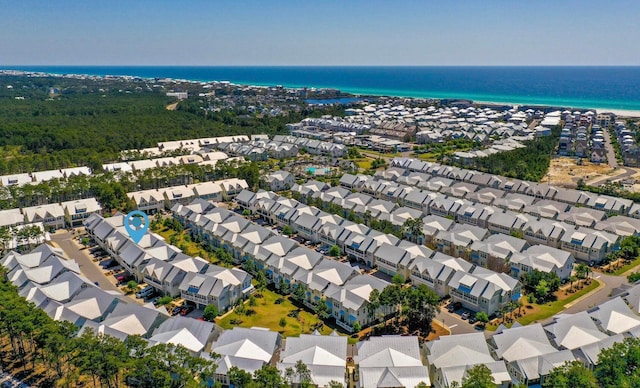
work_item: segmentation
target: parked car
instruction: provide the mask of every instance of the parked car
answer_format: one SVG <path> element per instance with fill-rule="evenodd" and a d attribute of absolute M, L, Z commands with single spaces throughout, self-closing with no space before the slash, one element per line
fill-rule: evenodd
<path fill-rule="evenodd" d="M 185 306 L 181 309 L 180 313 L 182 316 L 186 316 L 188 314 L 195 309 L 191 306 Z"/>
<path fill-rule="evenodd" d="M 471 314 L 469 311 L 464 311 L 461 315 L 461 319 L 466 320 L 469 318 L 470 318 Z"/>
<path fill-rule="evenodd" d="M 450 303 L 447 308 L 447 309 L 449 312 L 453 312 L 457 310 L 462 307 L 462 306 L 461 302 L 453 302 L 455 303 Z"/>
<path fill-rule="evenodd" d="M 121 274 L 115 277 L 118 285 L 120 285 L 126 283 L 131 280 L 133 280 L 133 276 L 132 276 L 128 274 Z"/>
<path fill-rule="evenodd" d="M 149 301 L 155 306 L 157 306 L 159 301 L 161 297 L 159 296 L 157 296 L 153 298 Z"/>
<path fill-rule="evenodd" d="M 151 286 L 148 286 L 143 289 L 135 293 L 136 298 L 145 298 L 151 294 L 154 290 L 155 289 Z"/>
<path fill-rule="evenodd" d="M 180 314 L 182 307 L 178 306 L 179 307 L 174 307 L 170 312 L 171 315 L 174 316 Z"/>

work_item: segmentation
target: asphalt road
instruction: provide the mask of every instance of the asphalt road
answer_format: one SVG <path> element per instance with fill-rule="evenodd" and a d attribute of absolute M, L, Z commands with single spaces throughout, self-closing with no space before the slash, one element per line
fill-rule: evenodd
<path fill-rule="evenodd" d="M 605 177 L 590 183 L 591 186 L 598 186 L 602 185 L 608 181 L 614 182 L 616 181 L 623 180 L 627 178 L 631 177 L 636 174 L 636 171 L 630 168 L 622 167 L 618 167 L 626 172 L 624 172 L 624 173 L 609 177 Z"/>
<path fill-rule="evenodd" d="M 607 158 L 608 163 L 610 167 L 615 168 L 619 167 L 618 166 L 614 148 L 611 141 L 611 138 L 609 130 L 604 130 L 605 143 L 605 147 Z"/>
<path fill-rule="evenodd" d="M 100 288 L 107 290 L 119 291 L 115 284 L 115 280 L 107 277 L 97 263 L 93 262 L 89 254 L 88 250 L 84 249 L 74 238 L 72 233 L 62 230 L 60 230 L 51 236 L 52 241 L 56 243 L 60 248 L 64 250 L 69 257 L 77 262 L 83 275 L 93 282 L 98 282 Z"/>
<path fill-rule="evenodd" d="M 604 130 L 605 144 L 605 148 L 609 167 L 616 169 L 619 168 L 625 171 L 623 173 L 615 176 L 609 177 L 605 177 L 595 181 L 591 182 L 590 185 L 595 186 L 599 186 L 609 181 L 613 182 L 623 180 L 632 176 L 635 175 L 636 171 L 632 169 L 620 166 L 619 165 L 616 159 L 614 148 L 611 141 L 611 136 L 608 130 Z"/>
<path fill-rule="evenodd" d="M 592 277 L 602 283 L 603 287 L 584 298 L 573 304 L 568 308 L 567 308 L 562 312 L 569 313 L 575 313 L 586 310 L 609 300 L 611 293 L 613 289 L 619 287 L 623 284 L 629 284 L 625 276 L 614 276 L 595 272 L 592 273 Z"/>

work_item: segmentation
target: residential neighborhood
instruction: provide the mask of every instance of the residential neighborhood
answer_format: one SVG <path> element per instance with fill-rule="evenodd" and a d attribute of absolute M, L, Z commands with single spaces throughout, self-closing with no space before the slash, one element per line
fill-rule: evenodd
<path fill-rule="evenodd" d="M 640 236 L 640 208 L 630 199 L 466 169 L 479 158 L 523 148 L 562 126 L 557 154 L 606 163 L 604 131 L 612 130 L 621 146 L 625 164 L 631 166 L 635 134 L 613 117 L 590 110 L 565 110 L 473 105 L 457 100 L 430 105 L 425 101 L 381 98 L 347 107 L 344 117 L 326 115 L 286 125 L 289 134 L 220 136 L 158 142 L 155 147 L 122 151 L 118 159 L 98 166 L 51 169 L 1 176 L 0 183 L 7 192 L 48 182 L 63 182 L 104 173 L 117 180 L 140 180 L 123 193 L 122 208 L 108 206 L 82 186 L 65 198 L 39 194 L 23 206 L 0 211 L 3 254 L 0 263 L 18 294 L 53 320 L 72 323 L 78 337 L 90 333 L 124 341 L 139 337 L 146 345 L 179 344 L 189 355 L 215 363 L 215 376 L 207 385 L 236 386 L 238 369 L 254 376 L 271 367 L 293 386 L 340 387 L 459 387 L 481 364 L 498 387 L 543 386 L 555 368 L 576 360 L 591 370 L 598 366 L 600 352 L 627 338 L 640 338 L 640 287 L 607 264 L 630 250 L 629 244 Z M 149 229 L 136 241 L 127 230 L 127 215 L 118 209 L 139 210 L 149 217 Z M 531 322 L 525 318 L 553 303 L 558 295 L 570 298 L 576 299 Z M 456 149 L 445 157 L 425 160 L 420 155 L 440 146 Z M 415 324 L 407 311 L 413 308 L 424 315 L 424 327 Z M 260 113 L 271 117 L 282 113 L 265 101 Z M 196 175 L 190 168 L 227 171 L 219 175 Z M 244 166 L 258 167 L 244 178 L 232 175 Z M 171 90 L 167 95 L 188 100 L 193 94 Z M 226 96 L 214 104 L 231 106 L 238 101 Z M 399 303 L 391 294 L 409 294 Z"/>

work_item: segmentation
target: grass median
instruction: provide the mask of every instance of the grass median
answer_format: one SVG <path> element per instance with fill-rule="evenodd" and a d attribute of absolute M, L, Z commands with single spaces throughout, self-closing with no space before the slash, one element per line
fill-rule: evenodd
<path fill-rule="evenodd" d="M 566 305 L 591 292 L 597 288 L 600 283 L 592 278 L 590 284 L 565 298 L 550 302 L 541 305 L 535 304 L 534 307 L 534 311 L 525 315 L 525 316 L 518 319 L 519 324 L 525 325 L 548 318 L 562 311 Z"/>

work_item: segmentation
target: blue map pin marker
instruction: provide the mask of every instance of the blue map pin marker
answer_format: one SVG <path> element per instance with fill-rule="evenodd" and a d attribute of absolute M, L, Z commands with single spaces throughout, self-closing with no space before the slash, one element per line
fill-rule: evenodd
<path fill-rule="evenodd" d="M 137 245 L 146 233 L 149 227 L 149 218 L 143 211 L 136 210 L 127 214 L 124 219 L 124 226 L 131 239 L 132 239 Z"/>

